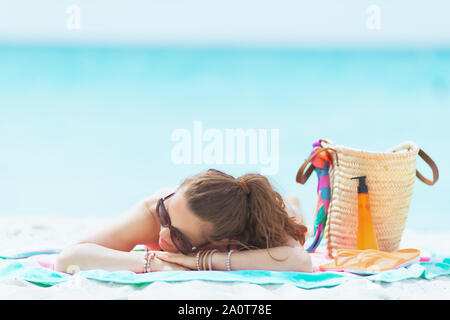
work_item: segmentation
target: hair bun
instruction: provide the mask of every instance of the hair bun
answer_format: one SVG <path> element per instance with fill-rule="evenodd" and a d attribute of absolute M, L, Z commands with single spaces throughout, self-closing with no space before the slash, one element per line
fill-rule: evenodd
<path fill-rule="evenodd" d="M 242 189 L 246 195 L 249 195 L 250 194 L 250 190 L 247 183 L 244 179 L 240 178 L 239 179 L 238 177 L 237 182 Z"/>

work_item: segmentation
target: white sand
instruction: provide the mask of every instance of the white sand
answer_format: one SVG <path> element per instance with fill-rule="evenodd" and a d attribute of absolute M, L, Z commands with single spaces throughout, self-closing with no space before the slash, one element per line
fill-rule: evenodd
<path fill-rule="evenodd" d="M 100 282 L 75 276 L 73 280 L 47 288 L 43 288 L 13 277 L 5 278 L 0 278 L 0 299 L 187 299 L 223 299 L 227 300 L 238 299 L 389 299 L 450 299 L 450 276 L 436 278 L 432 280 L 407 280 L 389 284 L 381 284 L 362 279 L 351 280 L 333 288 L 325 288 L 306 290 L 298 288 L 293 285 L 257 285 L 241 283 L 220 283 L 205 281 L 194 281 L 174 283 L 162 282 L 157 282 L 144 286 L 121 285 Z M 109 220 L 98 218 L 12 217 L 0 217 L 0 253 L 36 249 L 62 247 L 99 228 Z M 406 230 L 403 237 L 401 248 L 407 247 L 420 249 L 429 248 L 441 255 L 450 256 L 450 233 L 422 233 Z M 0 266 L 7 262 L 0 259 Z"/>

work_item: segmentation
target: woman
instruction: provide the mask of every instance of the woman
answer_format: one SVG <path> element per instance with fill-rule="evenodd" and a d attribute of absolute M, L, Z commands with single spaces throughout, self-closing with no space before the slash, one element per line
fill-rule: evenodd
<path fill-rule="evenodd" d="M 308 272 L 312 272 L 312 264 L 309 256 L 303 248 L 307 228 L 303 225 L 297 197 L 287 197 L 283 200 L 279 194 L 272 188 L 267 178 L 259 174 L 245 174 L 237 179 L 213 168 L 186 179 L 178 187 L 160 191 L 134 205 L 108 227 L 64 249 L 59 255 L 55 265 L 57 271 L 72 273 L 82 270 L 92 269 L 117 270 L 130 270 L 136 273 L 175 270 L 246 270 L 253 269 Z M 132 250 L 137 244 L 143 244 L 148 249 L 144 252 Z"/>

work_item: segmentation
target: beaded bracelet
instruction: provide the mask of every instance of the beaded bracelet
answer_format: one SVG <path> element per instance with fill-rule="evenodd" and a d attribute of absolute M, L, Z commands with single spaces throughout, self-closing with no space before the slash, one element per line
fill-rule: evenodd
<path fill-rule="evenodd" d="M 154 252 L 149 251 L 149 250 L 147 247 L 145 251 L 144 267 L 144 273 L 152 272 L 151 271 L 151 260 L 154 258 L 155 254 Z"/>
<path fill-rule="evenodd" d="M 148 248 L 146 246 L 145 251 L 144 264 L 143 273 L 146 273 L 147 272 L 148 260 L 149 254 L 150 252 Z"/>
<path fill-rule="evenodd" d="M 151 262 L 155 256 L 155 252 L 151 252 L 148 259 L 147 268 L 146 272 L 152 272 L 151 267 Z"/>
<path fill-rule="evenodd" d="M 212 256 L 217 250 L 215 249 L 213 250 L 204 250 L 197 252 L 196 257 L 196 262 L 197 270 L 200 271 L 212 270 Z"/>
<path fill-rule="evenodd" d="M 200 251 L 198 251 L 196 255 L 196 262 L 197 270 L 200 271 L 199 263 L 199 259 Z"/>
<path fill-rule="evenodd" d="M 227 255 L 227 259 L 226 263 L 227 271 L 231 271 L 230 261 L 230 257 L 233 251 L 234 250 L 230 250 Z"/>
<path fill-rule="evenodd" d="M 202 250 L 200 251 L 198 251 L 196 256 L 196 260 L 197 270 L 200 271 L 202 270 L 200 264 L 202 258 L 204 254 L 204 251 Z"/>

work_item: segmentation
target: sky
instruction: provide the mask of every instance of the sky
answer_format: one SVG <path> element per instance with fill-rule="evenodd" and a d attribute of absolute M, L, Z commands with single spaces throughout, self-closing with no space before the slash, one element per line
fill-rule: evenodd
<path fill-rule="evenodd" d="M 0 42 L 92 43 L 121 44 L 172 44 L 195 45 L 239 45 L 338 46 L 448 46 L 450 42 L 450 2 L 446 0 L 411 1 L 401 0 L 380 0 L 376 1 L 358 0 L 319 0 L 315 1 L 283 0 L 272 1 L 264 0 L 138 0 L 122 1 L 100 0 L 42 0 L 38 1 L 20 0 L 0 0 Z"/>

